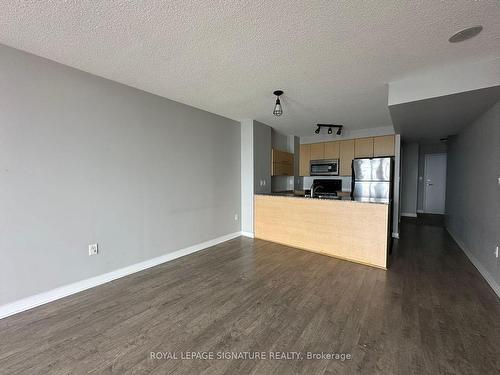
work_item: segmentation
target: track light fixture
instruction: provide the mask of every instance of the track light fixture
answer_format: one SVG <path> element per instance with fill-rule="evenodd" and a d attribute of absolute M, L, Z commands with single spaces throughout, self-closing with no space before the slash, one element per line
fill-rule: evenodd
<path fill-rule="evenodd" d="M 327 127 L 328 129 L 327 133 L 330 135 L 334 134 L 333 133 L 333 129 L 331 128 L 337 128 L 336 134 L 340 136 L 342 133 L 343 125 L 327 124 L 317 124 L 317 128 L 314 132 L 319 135 L 322 127 Z"/>
<path fill-rule="evenodd" d="M 283 110 L 280 101 L 280 97 L 283 93 L 283 91 L 281 90 L 277 90 L 272 93 L 277 96 L 274 108 L 273 113 L 275 116 L 280 116 L 283 114 Z"/>

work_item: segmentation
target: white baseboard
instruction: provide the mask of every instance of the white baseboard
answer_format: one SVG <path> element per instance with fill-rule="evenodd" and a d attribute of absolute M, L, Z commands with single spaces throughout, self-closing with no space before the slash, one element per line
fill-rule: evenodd
<path fill-rule="evenodd" d="M 461 240 L 455 235 L 451 232 L 449 228 L 446 229 L 450 235 L 469 259 L 497 295 L 500 298 L 500 286 L 495 280 L 492 276 L 483 266 L 478 260 L 469 250 Z"/>
<path fill-rule="evenodd" d="M 242 231 L 241 234 L 243 236 L 251 238 L 254 238 L 254 233 L 250 232 Z"/>
<path fill-rule="evenodd" d="M 415 213 L 401 212 L 401 216 L 410 217 L 417 217 L 417 214 Z"/>
<path fill-rule="evenodd" d="M 235 232 L 198 244 L 157 257 L 100 275 L 73 283 L 28 297 L 0 306 L 0 319 L 56 300 L 111 281 L 155 266 L 204 249 L 232 239 L 242 235 L 242 232 Z"/>

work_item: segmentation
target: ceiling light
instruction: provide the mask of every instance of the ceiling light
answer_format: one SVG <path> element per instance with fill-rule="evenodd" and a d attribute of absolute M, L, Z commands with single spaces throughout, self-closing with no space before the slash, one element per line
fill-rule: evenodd
<path fill-rule="evenodd" d="M 280 95 L 284 94 L 282 90 L 277 90 L 272 93 L 277 96 L 274 108 L 273 113 L 275 116 L 280 116 L 283 114 L 283 110 L 280 101 Z"/>
<path fill-rule="evenodd" d="M 461 42 L 471 38 L 479 34 L 483 29 L 484 28 L 480 25 L 476 25 L 478 26 L 469 27 L 459 31 L 454 34 L 449 38 L 449 42 L 454 43 Z"/>
<path fill-rule="evenodd" d="M 331 135 L 333 134 L 333 129 L 331 128 L 336 128 L 338 129 L 336 132 L 337 135 L 341 135 L 342 131 L 343 125 L 327 124 L 317 124 L 317 128 L 314 132 L 316 133 L 314 134 L 319 134 L 322 127 L 328 127 L 328 134 Z"/>

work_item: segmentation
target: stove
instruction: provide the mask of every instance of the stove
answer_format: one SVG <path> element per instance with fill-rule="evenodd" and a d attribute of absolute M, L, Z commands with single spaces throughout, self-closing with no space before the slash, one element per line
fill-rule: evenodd
<path fill-rule="evenodd" d="M 338 179 L 314 179 L 311 188 L 311 198 L 332 199 L 340 199 L 342 198 L 337 196 L 337 192 L 342 190 L 342 180 Z"/>

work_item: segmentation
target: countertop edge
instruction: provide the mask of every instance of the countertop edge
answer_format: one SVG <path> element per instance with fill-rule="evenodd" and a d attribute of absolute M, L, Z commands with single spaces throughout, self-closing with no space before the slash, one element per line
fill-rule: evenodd
<path fill-rule="evenodd" d="M 388 201 L 371 201 L 359 200 L 353 199 L 349 197 L 345 197 L 345 199 L 339 199 L 317 198 L 312 198 L 303 196 L 293 195 L 289 195 L 277 193 L 255 193 L 254 196 L 259 196 L 279 198 L 284 198 L 301 199 L 311 201 L 320 201 L 343 202 L 349 202 L 357 204 L 373 204 L 384 205 L 388 206 L 392 202 Z"/>

